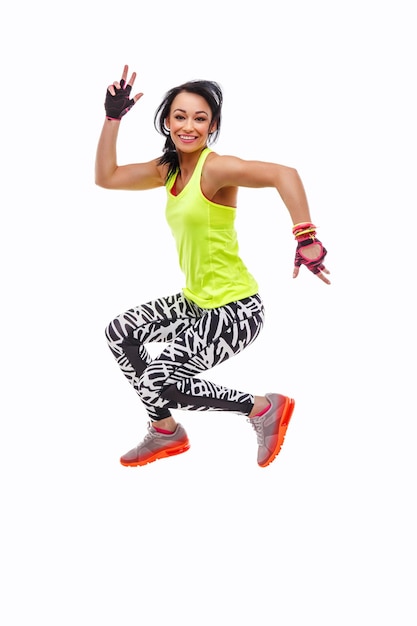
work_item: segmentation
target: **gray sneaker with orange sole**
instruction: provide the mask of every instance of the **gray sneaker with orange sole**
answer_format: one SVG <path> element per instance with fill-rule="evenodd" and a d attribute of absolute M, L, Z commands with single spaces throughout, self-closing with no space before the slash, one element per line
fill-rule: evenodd
<path fill-rule="evenodd" d="M 248 421 L 253 427 L 257 435 L 258 447 L 258 455 L 257 459 L 259 467 L 266 467 L 274 460 L 279 453 L 283 444 L 287 429 L 290 420 L 294 409 L 295 403 L 293 399 L 279 394 L 268 393 L 266 397 L 272 405 L 265 414 L 259 417 L 248 418 Z"/>
<path fill-rule="evenodd" d="M 165 434 L 157 432 L 153 427 L 152 423 L 148 423 L 148 432 L 143 441 L 134 448 L 119 458 L 122 465 L 131 467 L 142 466 L 157 460 L 180 454 L 188 450 L 190 445 L 185 429 L 178 423 L 176 429 L 172 434 Z"/>

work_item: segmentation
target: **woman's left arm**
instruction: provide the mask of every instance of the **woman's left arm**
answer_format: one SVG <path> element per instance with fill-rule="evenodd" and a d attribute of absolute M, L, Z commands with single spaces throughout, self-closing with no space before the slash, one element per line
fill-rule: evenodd
<path fill-rule="evenodd" d="M 301 178 L 295 168 L 273 163 L 258 161 L 250 161 L 231 156 L 217 156 L 209 161 L 211 181 L 216 181 L 217 189 L 230 186 L 256 188 L 275 187 L 282 199 L 290 214 L 293 224 L 312 221 L 306 193 Z"/>
<path fill-rule="evenodd" d="M 312 224 L 309 206 L 303 183 L 296 169 L 291 167 L 273 163 L 258 161 L 248 161 L 230 156 L 218 156 L 210 160 L 210 170 L 211 178 L 218 189 L 229 186 L 256 188 L 276 188 L 291 217 L 293 225 L 293 233 L 297 242 L 297 246 L 293 274 L 294 278 L 298 276 L 300 266 L 303 264 L 327 284 L 331 283 L 325 275 L 330 273 L 323 263 L 327 251 L 316 236 L 316 227 Z"/>

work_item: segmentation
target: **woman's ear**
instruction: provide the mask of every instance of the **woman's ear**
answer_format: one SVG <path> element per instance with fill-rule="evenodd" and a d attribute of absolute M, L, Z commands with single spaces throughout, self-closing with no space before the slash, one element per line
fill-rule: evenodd
<path fill-rule="evenodd" d="M 164 121 L 164 125 L 167 130 L 170 130 L 169 122 L 169 118 L 167 116 Z"/>

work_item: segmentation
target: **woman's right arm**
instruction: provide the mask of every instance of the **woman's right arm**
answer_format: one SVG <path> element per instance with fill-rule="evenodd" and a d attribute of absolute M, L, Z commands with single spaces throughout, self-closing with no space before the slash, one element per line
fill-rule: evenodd
<path fill-rule="evenodd" d="M 118 134 L 121 121 L 114 119 L 110 120 L 106 118 L 101 132 L 97 148 L 95 167 L 95 183 L 99 186 L 108 189 L 131 190 L 142 190 L 156 188 L 164 185 L 164 181 L 162 168 L 156 164 L 158 159 L 143 163 L 139 163 L 119 166 L 117 162 L 117 152 L 116 147 Z"/>
<path fill-rule="evenodd" d="M 157 165 L 158 158 L 148 162 L 119 166 L 117 162 L 117 141 L 121 120 L 126 113 L 133 107 L 143 94 L 139 93 L 130 99 L 130 93 L 137 74 L 133 72 L 127 83 L 128 68 L 125 64 L 121 80 L 114 83 L 107 88 L 105 104 L 106 116 L 97 147 L 95 170 L 95 181 L 98 186 L 109 189 L 132 190 L 143 190 L 164 186 L 164 169 Z"/>

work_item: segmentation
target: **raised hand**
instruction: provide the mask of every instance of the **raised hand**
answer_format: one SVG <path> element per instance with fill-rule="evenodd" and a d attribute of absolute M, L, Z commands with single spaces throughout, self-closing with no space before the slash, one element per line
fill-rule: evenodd
<path fill-rule="evenodd" d="M 114 120 L 120 120 L 134 105 L 138 100 L 142 97 L 143 93 L 138 93 L 132 98 L 130 98 L 131 90 L 136 78 L 136 72 L 133 72 L 128 82 L 126 83 L 128 72 L 128 66 L 125 64 L 120 82 L 116 81 L 108 87 L 104 104 L 107 118 Z"/>

